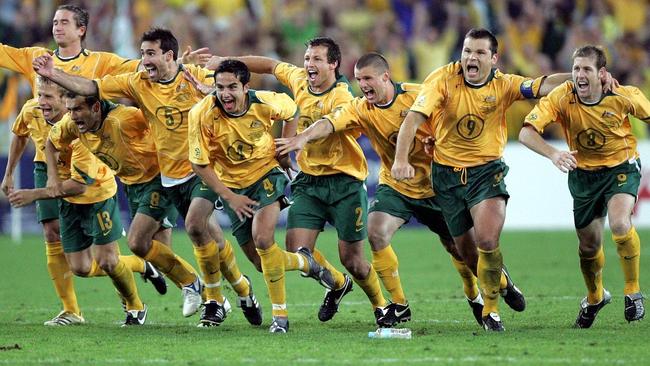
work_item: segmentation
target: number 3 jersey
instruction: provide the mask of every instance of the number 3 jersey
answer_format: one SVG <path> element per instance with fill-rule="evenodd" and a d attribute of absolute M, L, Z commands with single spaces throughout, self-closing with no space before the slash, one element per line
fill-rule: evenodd
<path fill-rule="evenodd" d="M 478 166 L 502 157 L 507 138 L 506 110 L 517 100 L 537 97 L 542 82 L 545 77 L 534 79 L 528 79 L 522 76 L 502 73 L 496 69 L 492 70 L 486 82 L 481 85 L 471 85 L 465 81 L 460 63 L 454 62 L 433 71 L 423 82 L 421 91 L 410 110 L 420 113 L 429 119 L 436 143 L 433 159 L 436 163 L 456 167 L 469 167 Z"/>
<path fill-rule="evenodd" d="M 636 139 L 632 133 L 628 113 L 648 123 L 650 120 L 650 102 L 638 88 L 630 86 L 620 86 L 615 91 L 605 94 L 598 102 L 591 104 L 584 103 L 578 98 L 573 81 L 567 81 L 553 90 L 548 96 L 543 98 L 527 116 L 524 123 L 531 126 L 541 133 L 547 125 L 555 121 L 562 125 L 570 151 L 577 150 L 576 158 L 580 169 L 591 170 L 607 167 L 613 167 L 638 156 Z"/>
<path fill-rule="evenodd" d="M 239 189 L 248 187 L 255 183 L 273 168 L 279 165 L 275 157 L 275 144 L 270 131 L 274 120 L 286 120 L 293 117 L 297 108 L 295 102 L 286 94 L 263 91 L 248 90 L 248 108 L 242 115 L 234 116 L 225 111 L 214 94 L 207 96 L 189 112 L 189 156 L 191 162 L 200 165 L 212 165 L 217 176 L 227 187 Z"/>

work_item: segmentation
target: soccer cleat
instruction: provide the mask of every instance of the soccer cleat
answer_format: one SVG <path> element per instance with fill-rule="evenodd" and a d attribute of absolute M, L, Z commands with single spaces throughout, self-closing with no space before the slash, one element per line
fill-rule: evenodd
<path fill-rule="evenodd" d="M 149 262 L 145 260 L 145 271 L 141 275 L 141 276 L 145 283 L 149 280 L 159 294 L 164 295 L 167 291 L 167 284 L 165 279 L 161 273 Z"/>
<path fill-rule="evenodd" d="M 575 328 L 590 328 L 595 320 L 598 313 L 601 309 L 611 301 L 611 295 L 607 290 L 603 289 L 603 297 L 601 301 L 597 304 L 589 304 L 586 297 L 582 299 L 581 304 L 581 308 L 578 315 L 574 325 Z"/>
<path fill-rule="evenodd" d="M 506 288 L 500 290 L 500 294 L 508 306 L 513 310 L 520 312 L 524 311 L 526 306 L 525 298 L 523 294 L 514 284 L 505 266 L 503 266 L 502 271 L 506 278 L 507 282 Z"/>
<path fill-rule="evenodd" d="M 472 300 L 466 297 L 466 298 L 474 316 L 479 325 L 481 326 L 483 325 L 482 312 L 483 311 L 484 303 L 481 294 L 479 293 L 476 298 Z"/>
<path fill-rule="evenodd" d="M 56 316 L 50 320 L 44 322 L 44 326 L 63 326 L 84 324 L 85 320 L 82 316 L 74 313 L 63 310 Z"/>
<path fill-rule="evenodd" d="M 332 289 L 335 285 L 335 281 L 331 273 L 328 269 L 321 266 L 314 258 L 309 248 L 304 247 L 300 247 L 296 253 L 303 255 L 307 260 L 309 267 L 308 273 L 303 273 L 303 276 L 313 278 L 319 282 L 322 286 L 328 289 Z"/>
<path fill-rule="evenodd" d="M 269 329 L 270 333 L 287 333 L 289 328 L 289 322 L 287 317 L 275 317 L 274 315 L 271 325 Z"/>
<path fill-rule="evenodd" d="M 625 295 L 624 299 L 625 303 L 625 308 L 624 312 L 625 318 L 628 322 L 637 321 L 643 319 L 645 314 L 644 302 L 643 301 L 644 298 L 641 292 L 637 292 L 637 293 Z"/>
<path fill-rule="evenodd" d="M 350 277 L 346 274 L 344 274 L 344 282 L 343 286 L 339 289 L 333 290 L 328 289 L 326 292 L 325 297 L 321 306 L 319 310 L 318 317 L 320 321 L 325 322 L 333 318 L 334 315 L 338 312 L 338 308 L 341 301 L 344 296 L 348 293 L 352 291 L 353 287 L 353 283 Z"/>
<path fill-rule="evenodd" d="M 223 322 L 226 317 L 226 311 L 222 305 L 215 301 L 211 300 L 204 303 L 200 321 L 197 327 L 206 327 L 219 326 Z"/>
<path fill-rule="evenodd" d="M 389 325 L 385 325 L 382 321 L 382 319 L 386 313 L 386 312 L 388 305 L 384 307 L 379 307 L 375 308 L 374 313 L 376 324 L 381 328 L 389 328 L 393 326 Z"/>
<path fill-rule="evenodd" d="M 405 305 L 396 303 L 391 303 L 384 308 L 384 315 L 379 319 L 378 324 L 383 327 L 392 327 L 402 322 L 406 322 L 411 320 L 411 311 L 408 302 Z"/>
<path fill-rule="evenodd" d="M 237 306 L 241 308 L 245 317 L 250 324 L 258 326 L 262 324 L 262 310 L 253 292 L 252 285 L 248 276 L 244 275 L 245 280 L 249 283 L 249 295 L 244 297 L 239 297 L 238 299 Z"/>
<path fill-rule="evenodd" d="M 499 332 L 505 331 L 505 329 L 502 323 L 498 314 L 493 312 L 491 312 L 486 316 L 482 318 L 482 320 L 483 326 L 486 331 L 490 331 Z"/>
<path fill-rule="evenodd" d="M 135 325 L 144 325 L 146 320 L 148 309 L 147 305 L 145 304 L 143 310 L 126 310 L 126 319 L 122 326 L 125 327 Z"/>
<path fill-rule="evenodd" d="M 197 276 L 194 282 L 186 286 L 183 286 L 181 291 L 183 299 L 183 308 L 182 312 L 184 317 L 188 317 L 196 313 L 202 304 L 202 300 L 201 293 L 203 290 L 203 284 L 199 277 Z"/>

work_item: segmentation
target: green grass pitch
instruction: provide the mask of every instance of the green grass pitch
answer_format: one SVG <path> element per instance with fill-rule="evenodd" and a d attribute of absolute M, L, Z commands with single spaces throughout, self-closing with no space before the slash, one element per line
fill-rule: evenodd
<path fill-rule="evenodd" d="M 19 244 L 13 244 L 7 236 L 0 237 L 0 364 L 128 365 L 133 364 L 174 365 L 234 364 L 263 365 L 267 364 L 296 365 L 344 364 L 351 365 L 493 365 L 643 365 L 650 359 L 650 347 L 646 346 L 650 325 L 647 320 L 628 325 L 623 316 L 622 274 L 614 245 L 606 233 L 604 283 L 613 296 L 613 302 L 602 310 L 591 330 L 572 329 L 585 289 L 578 266 L 577 241 L 573 232 L 505 232 L 502 237 L 502 253 L 514 280 L 527 296 L 528 307 L 524 313 L 514 313 L 501 300 L 501 314 L 507 332 L 501 334 L 486 334 L 476 323 L 464 298 L 459 278 L 438 241 L 427 230 L 405 229 L 396 234 L 393 244 L 400 260 L 400 274 L 413 311 L 413 320 L 403 326 L 413 329 L 413 339 L 367 339 L 367 332 L 376 329 L 369 303 L 358 286 L 344 299 L 339 312 L 330 322 L 320 323 L 317 313 L 324 291 L 312 279 L 303 279 L 296 273 L 287 274 L 287 301 L 290 314 L 290 333 L 283 335 L 269 334 L 270 305 L 261 274 L 254 271 L 238 248 L 236 252 L 240 268 L 252 278 L 255 291 L 264 309 L 264 325 L 256 328 L 247 323 L 236 307 L 220 327 L 205 329 L 195 328 L 199 316 L 182 318 L 180 291 L 170 286 L 167 296 L 158 296 L 149 284 L 136 280 L 143 300 L 150 308 L 147 326 L 126 329 L 119 327 L 124 318 L 119 301 L 108 278 L 75 278 L 78 300 L 88 324 L 76 327 L 46 328 L 41 324 L 57 313 L 60 308 L 46 270 L 44 247 L 41 236 L 28 236 Z M 330 229 L 321 235 L 318 246 L 339 269 L 334 233 Z M 189 241 L 183 232 L 174 235 L 174 249 L 194 264 Z M 641 258 L 641 286 L 647 292 L 650 258 L 645 251 Z M 639 230 L 643 245 L 650 242 L 650 230 Z M 235 294 L 229 287 L 224 292 L 234 306 Z M 281 241 L 285 234 L 280 233 L 276 236 Z"/>

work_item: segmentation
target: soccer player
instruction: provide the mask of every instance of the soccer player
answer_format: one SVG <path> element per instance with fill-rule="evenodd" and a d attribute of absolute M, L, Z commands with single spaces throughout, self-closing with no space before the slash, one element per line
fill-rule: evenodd
<path fill-rule="evenodd" d="M 152 263 L 180 288 L 191 287 L 199 287 L 200 280 L 195 271 L 186 261 L 174 254 L 170 247 L 171 241 L 171 228 L 178 214 L 161 184 L 156 149 L 149 125 L 138 108 L 117 105 L 107 101 L 100 101 L 95 96 L 83 97 L 69 92 L 65 103 L 71 117 L 62 120 L 50 135 L 50 139 L 55 147 L 60 150 L 77 139 L 99 159 L 112 169 L 125 186 L 132 220 L 127 237 L 129 247 L 133 253 Z M 183 291 L 183 314 L 195 313 L 202 303 L 200 294 L 193 291 Z"/>
<path fill-rule="evenodd" d="M 437 234 L 446 250 L 451 254 L 452 262 L 463 279 L 465 294 L 477 321 L 481 324 L 482 301 L 475 277 L 457 251 L 439 207 L 433 201 L 434 192 L 431 187 L 431 158 L 423 152 L 424 145 L 417 138 L 410 152 L 412 164 L 416 170 L 414 180 L 398 181 L 389 176 L 394 156 L 395 140 L 404 116 L 420 91 L 419 84 L 395 83 L 391 80 L 389 66 L 384 57 L 377 53 L 369 53 L 362 56 L 355 65 L 354 72 L 364 97 L 354 99 L 335 112 L 321 119 L 293 138 L 276 140 L 279 155 L 295 150 L 301 150 L 306 143 L 326 137 L 335 132 L 360 128 L 368 138 L 381 160 L 380 179 L 375 198 L 370 207 L 368 218 L 368 232 L 373 258 L 372 264 L 392 299 L 380 321 L 383 326 L 391 326 L 411 319 L 411 311 L 400 281 L 397 257 L 389 242 L 397 230 L 413 216 L 432 231 Z M 417 132 L 420 138 L 425 138 L 428 134 L 421 129 Z"/>
<path fill-rule="evenodd" d="M 123 235 L 123 229 L 120 221 L 116 198 L 117 186 L 112 171 L 97 159 L 82 145 L 77 143 L 59 152 L 48 138 L 45 144 L 45 155 L 47 163 L 47 187 L 22 190 L 15 190 L 9 194 L 9 201 L 15 207 L 21 207 L 41 199 L 63 198 L 59 203 L 59 216 L 62 247 L 73 274 L 83 277 L 109 276 L 125 304 L 126 318 L 124 325 L 141 325 L 145 323 L 148 309 L 139 298 L 133 276 L 125 257 L 119 255 L 119 248 L 116 240 Z M 63 96 L 66 90 L 46 79 L 42 78 L 39 83 L 38 96 L 39 106 L 46 121 L 52 124 L 60 120 L 63 115 Z M 61 317 L 58 321 L 59 325 L 77 324 L 83 322 L 80 312 L 74 316 Z M 138 261 L 143 262 L 139 257 L 129 256 Z M 56 128 L 56 124 L 52 129 L 51 134 Z M 162 277 L 156 272 L 156 277 Z"/>
<path fill-rule="evenodd" d="M 409 162 L 409 152 L 418 127 L 426 120 L 430 120 L 436 146 L 433 152 L 432 179 L 436 202 L 440 207 L 461 254 L 478 246 L 479 254 L 477 263 L 467 263 L 477 274 L 484 302 L 483 325 L 486 330 L 503 332 L 504 328 L 498 313 L 498 294 L 502 295 L 509 306 L 517 311 L 525 310 L 525 298 L 513 283 L 503 265 L 503 261 L 499 246 L 499 238 L 505 219 L 505 209 L 508 196 L 504 179 L 508 168 L 501 158 L 507 139 L 505 111 L 515 101 L 547 94 L 555 86 L 569 78 L 568 74 L 556 74 L 531 80 L 518 75 L 504 74 L 494 68 L 497 61 L 497 39 L 486 29 L 472 29 L 465 36 L 460 62 L 453 62 L 432 72 L 423 83 L 421 91 L 407 115 L 398 133 L 395 160 L 390 174 L 397 180 L 414 178 L 414 168 Z"/>
<path fill-rule="evenodd" d="M 193 168 L 206 184 L 225 200 L 225 208 L 231 220 L 234 234 L 240 245 L 254 245 L 260 257 L 262 269 L 272 304 L 273 319 L 270 328 L 271 333 L 286 333 L 289 327 L 285 287 L 285 270 L 300 270 L 327 286 L 334 286 L 332 275 L 316 262 L 307 248 L 300 248 L 297 253 L 290 253 L 280 249 L 274 239 L 274 233 L 284 197 L 284 191 L 289 180 L 279 168 L 279 164 L 275 157 L 275 146 L 270 132 L 274 121 L 292 119 L 297 107 L 291 98 L 284 94 L 249 89 L 250 72 L 244 63 L 234 60 L 225 60 L 215 71 L 215 92 L 205 98 L 189 112 L 189 153 Z"/>
<path fill-rule="evenodd" d="M 49 78 L 75 93 L 88 96 L 93 95 L 103 99 L 128 98 L 136 103 L 151 126 L 157 150 L 162 184 L 168 191 L 169 197 L 184 219 L 187 232 L 193 244 L 195 257 L 202 272 L 205 285 L 205 303 L 199 326 L 219 325 L 226 316 L 225 300 L 221 291 L 221 272 L 223 272 L 239 296 L 239 302 L 249 322 L 254 323 L 261 315 L 259 305 L 250 291 L 250 281 L 239 272 L 230 243 L 223 238 L 223 233 L 217 224 L 210 220 L 218 197 L 193 173 L 188 154 L 187 127 L 187 114 L 192 106 L 204 97 L 180 74 L 184 70 L 203 82 L 211 75 L 211 71 L 192 65 L 177 65 L 178 43 L 172 32 L 164 29 L 154 28 L 143 34 L 141 39 L 142 71 L 122 74 L 118 76 L 106 76 L 100 79 L 92 80 L 68 74 L 53 67 L 51 55 L 44 55 L 34 60 L 33 66 L 38 73 Z M 200 293 L 202 289 L 191 286 L 183 289 Z M 183 313 L 188 317 L 192 313 Z"/>
<path fill-rule="evenodd" d="M 530 149 L 549 159 L 561 171 L 568 174 L 568 184 L 573 200 L 574 221 L 579 242 L 580 267 L 587 289 L 587 296 L 581 301 L 579 314 L 575 322 L 576 328 L 587 328 L 591 327 L 599 311 L 611 301 L 611 295 L 602 285 L 602 271 L 604 267 L 603 236 L 605 216 L 607 216 L 624 274 L 624 317 L 629 322 L 644 318 L 645 311 L 639 280 L 640 239 L 631 221 L 631 217 L 640 182 L 640 163 L 636 139 L 632 133 L 628 113 L 650 123 L 650 102 L 637 87 L 621 86 L 610 92 L 605 92 L 599 81 L 605 73 L 606 59 L 603 49 L 592 45 L 577 48 L 573 54 L 572 81 L 568 81 L 556 88 L 546 97 L 542 98 L 536 107 L 526 116 L 519 140 Z M 540 134 L 546 126 L 554 122 L 560 123 L 564 129 L 569 151 L 562 151 L 545 142 Z"/>
<path fill-rule="evenodd" d="M 317 262 L 331 272 L 335 281 L 335 287 L 327 292 L 317 315 L 322 322 L 333 318 L 343 297 L 352 290 L 352 282 L 348 276 L 335 269 L 315 247 L 316 239 L 327 221 L 337 229 L 340 260 L 369 298 L 376 319 L 382 317 L 387 303 L 381 291 L 377 274 L 365 258 L 363 251 L 363 241 L 367 236 L 367 194 L 364 181 L 368 173 L 366 160 L 356 139 L 360 134 L 356 131 L 351 130 L 333 133 L 327 138 L 309 143 L 296 157 L 301 171 L 291 184 L 293 203 L 289 209 L 286 242 L 287 250 L 295 252 L 299 247 L 308 247 L 312 252 Z M 252 72 L 272 74 L 292 92 L 299 108 L 297 131 L 301 132 L 323 116 L 332 113 L 353 98 L 347 80 L 339 74 L 341 54 L 338 44 L 328 37 L 310 39 L 307 43 L 303 68 L 269 58 L 256 56 L 235 57 L 247 65 Z M 283 132 L 283 137 L 291 137 L 296 133 L 286 128 Z"/>

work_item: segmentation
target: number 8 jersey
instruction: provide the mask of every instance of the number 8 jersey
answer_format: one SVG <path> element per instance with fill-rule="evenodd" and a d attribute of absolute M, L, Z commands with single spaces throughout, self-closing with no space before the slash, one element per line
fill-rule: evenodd
<path fill-rule="evenodd" d="M 524 123 L 534 127 L 538 132 L 542 132 L 547 125 L 553 122 L 559 122 L 564 130 L 570 150 L 577 150 L 577 156 L 578 168 L 588 170 L 617 166 L 624 162 L 638 157 L 636 137 L 631 133 L 631 127 L 628 115 L 629 113 L 646 122 L 650 122 L 650 103 L 638 88 L 630 86 L 620 86 L 615 91 L 603 95 L 598 103 L 588 104 L 581 102 L 577 95 L 572 81 L 567 81 L 553 90 L 548 96 L 541 99 L 539 103 L 526 117 Z"/>
<path fill-rule="evenodd" d="M 478 166 L 502 157 L 507 138 L 506 110 L 517 100 L 536 98 L 544 77 L 532 80 L 519 75 L 505 74 L 494 68 L 485 83 L 480 85 L 473 85 L 465 82 L 460 62 L 454 62 L 433 71 L 423 82 L 421 91 L 410 110 L 422 114 L 429 119 L 436 143 L 434 151 L 434 161 L 439 164 L 456 167 L 471 167 Z"/>

